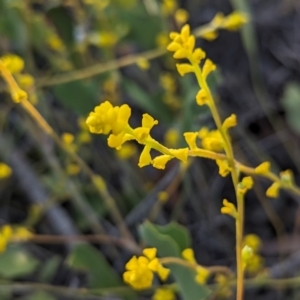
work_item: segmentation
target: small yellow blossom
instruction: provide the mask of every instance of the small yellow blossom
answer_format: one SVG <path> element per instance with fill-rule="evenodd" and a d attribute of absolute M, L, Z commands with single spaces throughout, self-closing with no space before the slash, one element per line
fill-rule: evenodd
<path fill-rule="evenodd" d="M 162 191 L 158 193 L 157 197 L 159 202 L 162 203 L 166 203 L 168 201 L 169 197 L 169 196 L 168 192 L 164 191 Z"/>
<path fill-rule="evenodd" d="M 181 25 L 187 22 L 189 18 L 189 13 L 184 9 L 180 8 L 175 11 L 175 15 L 174 16 L 177 24 L 180 25 Z"/>
<path fill-rule="evenodd" d="M 18 55 L 12 54 L 8 54 L 1 57 L 0 58 L 2 62 L 9 71 L 13 74 L 19 73 L 23 70 L 24 66 L 24 60 L 20 57 Z"/>
<path fill-rule="evenodd" d="M 162 155 L 155 157 L 153 160 L 153 166 L 158 169 L 165 169 L 165 167 L 166 163 L 172 159 L 173 157 L 170 155 Z"/>
<path fill-rule="evenodd" d="M 232 114 L 230 117 L 226 118 L 222 125 L 225 130 L 229 130 L 228 129 L 236 126 L 237 124 L 237 118 L 235 114 Z"/>
<path fill-rule="evenodd" d="M 242 258 L 243 268 L 244 268 L 248 265 L 250 260 L 254 253 L 253 249 L 250 247 L 251 246 L 245 245 L 242 250 Z"/>
<path fill-rule="evenodd" d="M 194 72 L 194 67 L 192 65 L 185 63 L 177 63 L 176 66 L 178 73 L 182 76 L 186 75 L 188 73 Z"/>
<path fill-rule="evenodd" d="M 143 70 L 148 70 L 150 68 L 150 64 L 148 60 L 144 58 L 139 58 L 136 63 L 137 63 L 138 67 Z"/>
<path fill-rule="evenodd" d="M 201 37 L 209 41 L 211 41 L 215 40 L 218 36 L 219 35 L 217 31 L 214 29 L 210 29 L 212 30 L 205 31 L 205 32 L 201 34 Z"/>
<path fill-rule="evenodd" d="M 179 134 L 178 130 L 174 129 L 169 129 L 165 134 L 164 138 L 166 145 L 166 146 L 171 147 L 176 147 L 178 143 L 179 138 Z"/>
<path fill-rule="evenodd" d="M 188 154 L 189 149 L 187 148 L 181 148 L 179 149 L 169 149 L 170 154 L 184 163 L 186 163 L 187 162 Z"/>
<path fill-rule="evenodd" d="M 13 230 L 12 239 L 20 241 L 24 241 L 30 239 L 33 235 L 33 233 L 25 227 L 19 226 L 21 227 L 17 227 Z"/>
<path fill-rule="evenodd" d="M 245 268 L 247 272 L 251 274 L 252 276 L 258 273 L 264 266 L 264 259 L 259 255 L 255 253 L 249 258 L 248 263 Z"/>
<path fill-rule="evenodd" d="M 91 141 L 91 136 L 89 132 L 85 131 L 81 131 L 80 133 L 79 131 L 78 138 L 78 142 L 81 144 L 89 144 Z"/>
<path fill-rule="evenodd" d="M 196 140 L 198 136 L 198 133 L 196 132 L 186 132 L 185 134 L 184 132 L 184 137 L 188 145 L 191 150 L 194 150 L 198 148 L 196 144 Z"/>
<path fill-rule="evenodd" d="M 194 250 L 190 248 L 187 248 L 183 250 L 181 254 L 183 258 L 187 261 L 191 263 L 196 264 L 196 262 L 194 254 Z"/>
<path fill-rule="evenodd" d="M 198 265 L 196 269 L 197 274 L 195 280 L 196 282 L 200 284 L 204 284 L 206 283 L 208 278 L 210 274 L 209 270 L 203 267 Z"/>
<path fill-rule="evenodd" d="M 269 173 L 270 172 L 270 168 L 271 166 L 270 162 L 267 161 L 260 164 L 260 165 L 255 168 L 255 173 L 260 174 L 264 174 L 264 175 Z"/>
<path fill-rule="evenodd" d="M 242 182 L 239 183 L 238 188 L 239 193 L 240 193 L 244 195 L 246 192 L 252 188 L 254 183 L 252 178 L 251 176 L 247 176 L 242 179 Z"/>
<path fill-rule="evenodd" d="M 209 131 L 206 127 L 204 127 L 199 131 L 198 135 L 202 140 L 202 147 L 205 149 L 213 151 L 219 152 L 223 151 L 223 139 L 221 133 L 217 130 L 213 130 Z"/>
<path fill-rule="evenodd" d="M 228 199 L 223 199 L 223 207 L 221 209 L 221 213 L 223 214 L 227 214 L 233 217 L 233 218 L 237 218 L 237 211 L 235 205 L 227 200 Z"/>
<path fill-rule="evenodd" d="M 175 300 L 176 298 L 175 294 L 171 289 L 163 288 L 159 288 L 158 290 L 157 288 L 152 298 L 152 300 Z"/>
<path fill-rule="evenodd" d="M 148 165 L 152 163 L 152 159 L 150 153 L 151 148 L 150 147 L 146 145 L 143 150 L 140 156 L 140 157 L 139 161 L 138 166 L 141 168 Z"/>
<path fill-rule="evenodd" d="M 169 35 L 165 32 L 160 32 L 156 37 L 156 42 L 157 46 L 165 48 L 165 46 L 166 48 L 169 42 Z"/>
<path fill-rule="evenodd" d="M 129 106 L 125 104 L 119 107 L 117 106 L 113 107 L 112 104 L 107 101 L 105 101 L 95 108 L 93 112 L 90 113 L 86 121 L 90 131 L 93 133 L 104 134 L 108 134 L 111 130 L 115 136 L 116 135 L 123 131 L 128 123 L 129 118 L 131 114 L 131 110 Z"/>
<path fill-rule="evenodd" d="M 17 89 L 19 90 L 12 91 L 11 95 L 12 99 L 15 103 L 19 103 L 27 99 L 28 97 L 27 93 L 23 90 L 21 89 Z"/>
<path fill-rule="evenodd" d="M 151 287 L 154 275 L 156 272 L 162 280 L 166 280 L 170 272 L 170 270 L 162 266 L 157 257 L 156 256 L 157 251 L 156 248 L 147 248 L 143 250 L 143 256 L 138 256 L 140 257 L 133 256 L 125 266 L 126 270 L 123 275 L 123 279 L 127 284 L 131 285 L 134 289 L 139 290 L 147 289 Z"/>
<path fill-rule="evenodd" d="M 20 87 L 26 90 L 27 90 L 34 85 L 35 80 L 34 79 L 30 74 L 16 74 L 15 77 Z"/>
<path fill-rule="evenodd" d="M 199 106 L 203 106 L 202 105 L 208 104 L 208 95 L 206 90 L 202 89 L 200 89 L 196 96 L 196 101 Z"/>
<path fill-rule="evenodd" d="M 249 234 L 245 236 L 243 242 L 244 245 L 247 245 L 252 248 L 254 252 L 256 252 L 260 250 L 262 243 L 260 238 L 255 234 Z"/>
<path fill-rule="evenodd" d="M 177 5 L 176 0 L 163 0 L 162 3 L 162 5 L 161 9 L 162 13 L 164 16 L 168 16 L 174 13 L 174 12 L 177 7 Z"/>
<path fill-rule="evenodd" d="M 279 195 L 279 190 L 281 186 L 281 183 L 279 182 L 275 182 L 267 189 L 266 194 L 266 196 L 270 198 L 277 198 Z"/>
<path fill-rule="evenodd" d="M 0 162 L 0 180 L 3 179 L 5 179 L 11 176 L 12 172 L 12 170 L 7 164 L 3 163 Z"/>
<path fill-rule="evenodd" d="M 117 151 L 116 152 L 117 156 L 122 160 L 126 160 L 130 158 L 136 154 L 137 153 L 137 149 L 135 145 L 131 143 L 126 143 L 128 144 L 123 145 L 121 149 Z"/>
<path fill-rule="evenodd" d="M 113 46 L 117 43 L 118 39 L 118 37 L 114 32 L 108 31 L 104 31 L 99 34 L 98 45 L 101 47 L 108 48 Z"/>
<path fill-rule="evenodd" d="M 281 172 L 280 171 L 280 176 L 282 183 L 286 186 L 292 186 L 294 183 L 294 176 L 292 170 L 286 170 Z"/>
<path fill-rule="evenodd" d="M 231 171 L 231 169 L 229 165 L 227 160 L 218 160 L 217 158 L 216 163 L 218 165 L 219 169 L 219 173 L 222 177 L 226 177 Z"/>
<path fill-rule="evenodd" d="M 73 134 L 69 133 L 65 132 L 67 133 L 63 133 L 61 137 L 63 141 L 66 145 L 71 145 L 74 141 L 75 138 Z"/>
<path fill-rule="evenodd" d="M 206 79 L 208 75 L 212 72 L 216 70 L 216 66 L 210 59 L 206 59 L 203 67 L 202 74 L 203 78 Z"/>
<path fill-rule="evenodd" d="M 233 12 L 225 18 L 224 19 L 221 25 L 221 28 L 231 31 L 235 31 L 239 29 L 245 24 L 249 21 L 249 19 L 248 15 L 242 12 L 236 11 Z"/>
<path fill-rule="evenodd" d="M 174 93 L 176 92 L 176 82 L 172 74 L 168 73 L 164 73 L 164 74 L 160 76 L 160 85 L 167 91 L 173 94 Z"/>

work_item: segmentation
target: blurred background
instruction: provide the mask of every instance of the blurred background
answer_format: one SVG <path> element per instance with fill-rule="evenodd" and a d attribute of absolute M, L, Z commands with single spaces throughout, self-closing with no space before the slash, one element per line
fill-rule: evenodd
<path fill-rule="evenodd" d="M 199 88 L 193 76 L 180 77 L 171 54 L 166 52 L 169 31 L 177 31 L 187 22 L 193 30 L 209 23 L 219 11 L 227 15 L 236 9 L 248 13 L 251 21 L 239 31 L 232 32 L 221 30 L 215 40 L 198 38 L 197 43 L 217 65 L 217 70 L 210 78 L 210 86 L 215 94 L 222 119 L 234 112 L 238 117 L 238 126 L 231 131 L 236 158 L 245 164 L 255 166 L 266 160 L 271 161 L 274 172 L 290 169 L 295 173 L 295 180 L 299 185 L 300 155 L 299 147 L 300 121 L 300 2 L 296 0 L 161 0 L 0 0 L 0 55 L 15 54 L 23 58 L 25 65 L 24 70 L 15 76 L 20 86 L 28 92 L 30 101 L 47 121 L 61 140 L 60 146 L 19 106 L 12 102 L 4 81 L 0 81 L 0 162 L 9 165 L 13 173 L 0 171 L 0 224 L 21 224 L 39 235 L 32 242 L 11 244 L 0 256 L 0 299 L 50 300 L 57 299 L 151 299 L 151 291 L 137 295 L 131 294 L 122 282 L 122 274 L 126 262 L 137 250 L 131 238 L 140 243 L 137 228 L 146 219 L 161 225 L 174 221 L 185 226 L 190 234 L 197 261 L 204 265 L 225 265 L 235 270 L 235 224 L 228 216 L 219 214 L 223 197 L 233 201 L 234 195 L 231 179 L 220 177 L 215 162 L 195 158 L 187 168 L 181 168 L 178 161 L 171 161 L 163 172 L 150 166 L 141 169 L 137 166 L 141 148 L 136 142 L 128 143 L 119 151 L 109 148 L 105 136 L 90 134 L 85 124 L 86 115 L 99 103 L 109 99 L 116 106 L 127 102 L 132 109 L 131 126 L 140 126 L 142 114 L 147 112 L 160 122 L 152 131 L 152 136 L 170 148 L 184 147 L 183 132 L 195 131 L 204 126 L 213 129 L 214 123 L 207 108 L 197 106 L 194 98 Z M 261 265 L 269 270 L 274 278 L 284 278 L 298 275 L 300 264 L 300 212 L 298 208 L 299 198 L 282 191 L 278 199 L 267 199 L 264 193 L 271 183 L 259 177 L 255 182 L 255 187 L 246 198 L 245 234 L 254 233 L 262 239 Z M 258 286 L 246 290 L 246 299 L 300 299 L 300 279 L 297 284 Z M 77 240 L 58 238 L 63 235 L 78 236 Z M 116 208 L 120 212 L 123 222 L 119 222 L 115 215 Z M 234 299 L 227 295 L 224 299 Z"/>

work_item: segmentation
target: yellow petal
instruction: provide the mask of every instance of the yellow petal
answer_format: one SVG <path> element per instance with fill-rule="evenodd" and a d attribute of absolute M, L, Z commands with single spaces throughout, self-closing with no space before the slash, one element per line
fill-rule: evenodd
<path fill-rule="evenodd" d="M 196 140 L 198 136 L 198 133 L 196 132 L 188 132 L 184 133 L 184 136 L 187 143 L 190 149 L 193 150 L 198 148 L 196 144 Z"/>
<path fill-rule="evenodd" d="M 172 155 L 181 161 L 185 163 L 187 162 L 188 154 L 189 149 L 187 148 L 182 148 L 180 149 L 169 149 L 169 151 L 171 154 Z"/>
<path fill-rule="evenodd" d="M 146 145 L 143 150 L 140 156 L 140 157 L 139 161 L 138 166 L 141 168 L 150 164 L 151 164 L 152 160 L 150 153 L 151 148 L 150 147 Z"/>
<path fill-rule="evenodd" d="M 161 155 L 159 156 L 158 156 L 154 158 L 152 163 L 155 168 L 160 169 L 165 169 L 165 166 L 167 162 L 173 158 L 171 155 Z"/>
<path fill-rule="evenodd" d="M 194 253 L 193 249 L 189 248 L 186 248 L 188 249 L 183 250 L 181 254 L 184 259 L 192 263 L 196 263 L 195 256 L 194 258 Z"/>
<path fill-rule="evenodd" d="M 143 254 L 150 260 L 154 259 L 156 257 L 157 249 L 155 248 L 146 248 L 143 250 Z"/>

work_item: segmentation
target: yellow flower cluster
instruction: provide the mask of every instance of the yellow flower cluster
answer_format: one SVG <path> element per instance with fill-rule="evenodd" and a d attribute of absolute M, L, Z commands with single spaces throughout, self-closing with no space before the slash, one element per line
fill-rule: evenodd
<path fill-rule="evenodd" d="M 159 260 L 156 256 L 157 252 L 157 248 L 147 248 L 143 250 L 143 255 L 138 257 L 133 256 L 125 266 L 126 270 L 123 275 L 124 282 L 132 286 L 134 289 L 139 290 L 147 289 L 151 287 L 155 272 L 159 277 L 159 278 L 164 281 L 169 277 L 170 270 L 162 266 Z"/>
<path fill-rule="evenodd" d="M 92 133 L 105 134 L 110 134 L 108 140 L 108 145 L 113 148 L 120 149 L 124 143 L 131 140 L 135 140 L 139 143 L 145 146 L 140 156 L 139 162 L 138 166 L 143 167 L 152 164 L 155 168 L 164 169 L 167 162 L 172 159 L 176 158 L 183 162 L 186 162 L 188 157 L 188 148 L 176 149 L 170 149 L 165 147 L 152 138 L 150 134 L 150 131 L 154 125 L 158 124 L 158 121 L 153 119 L 149 114 L 144 114 L 142 120 L 141 126 L 134 129 L 130 126 L 128 122 L 131 114 L 131 110 L 129 106 L 125 104 L 121 106 L 114 106 L 106 100 L 105 102 L 96 107 L 93 112 L 90 113 L 86 121 L 86 123 Z M 155 149 L 163 154 L 152 159 L 150 153 L 151 149 Z"/>
<path fill-rule="evenodd" d="M 193 249 L 189 248 L 188 248 L 182 251 L 182 257 L 187 261 L 195 265 L 196 274 L 195 281 L 200 284 L 205 284 L 210 274 L 209 270 L 201 266 L 197 263 L 195 258 Z"/>
<path fill-rule="evenodd" d="M 35 82 L 33 77 L 29 74 L 25 73 L 20 73 L 23 71 L 24 67 L 24 60 L 20 57 L 18 55 L 12 54 L 6 54 L 0 58 L 1 61 L 11 74 L 13 74 L 19 86 L 19 89 L 11 92 L 14 102 L 19 103 L 23 99 L 27 97 L 27 93 L 30 92 L 29 96 L 29 100 L 34 104 L 37 102 L 37 97 L 34 90 L 34 84 Z"/>
<path fill-rule="evenodd" d="M 248 15 L 242 12 L 236 11 L 235 11 L 225 17 L 223 13 L 217 13 L 213 19 L 199 35 L 203 38 L 209 41 L 215 40 L 218 37 L 220 29 L 224 29 L 230 31 L 236 31 L 249 21 L 249 19 Z"/>
<path fill-rule="evenodd" d="M 261 240 L 257 235 L 253 234 L 249 234 L 244 237 L 243 244 L 243 261 L 245 270 L 249 273 L 253 275 L 260 271 L 263 268 L 264 262 L 263 258 L 259 255 L 259 252 L 261 248 L 262 244 Z"/>
<path fill-rule="evenodd" d="M 1 227 L 0 232 L 0 253 L 4 252 L 6 249 L 8 243 L 13 240 L 14 241 L 26 240 L 32 236 L 32 234 L 27 228 L 23 227 L 13 227 L 9 225 L 5 225 Z"/>
<path fill-rule="evenodd" d="M 12 172 L 12 170 L 7 164 L 3 163 L 0 162 L 0 180 L 3 179 L 5 179 L 11 176 Z"/>

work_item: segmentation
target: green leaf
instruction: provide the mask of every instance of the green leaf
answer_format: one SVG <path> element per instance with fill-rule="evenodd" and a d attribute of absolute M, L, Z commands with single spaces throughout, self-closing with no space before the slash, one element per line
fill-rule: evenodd
<path fill-rule="evenodd" d="M 100 251 L 93 247 L 88 244 L 77 244 L 70 255 L 67 260 L 68 264 L 73 268 L 87 272 L 88 278 L 88 288 L 111 288 L 115 287 L 120 289 L 124 284 L 118 275 L 110 265 Z M 133 291 L 124 289 L 123 294 L 125 299 L 135 299 L 135 295 Z M 113 295 L 113 289 L 111 289 L 112 293 Z M 120 294 L 120 292 L 117 293 Z"/>
<path fill-rule="evenodd" d="M 294 83 L 289 83 L 285 89 L 284 94 L 281 101 L 286 113 L 287 118 L 287 122 L 288 122 L 290 126 L 295 132 L 300 133 L 300 87 L 298 84 Z"/>
<path fill-rule="evenodd" d="M 28 275 L 34 272 L 39 265 L 39 261 L 35 258 L 29 253 L 23 247 L 19 245 L 10 245 L 5 252 L 0 255 L 0 276 L 9 279 L 13 279 Z"/>
<path fill-rule="evenodd" d="M 162 226 L 156 226 L 147 221 L 139 227 L 139 233 L 147 245 L 157 248 L 159 257 L 181 257 L 181 251 L 182 247 L 191 247 L 188 244 L 189 240 L 187 230 L 184 234 L 184 228 L 178 224 L 178 226 L 172 225 L 166 226 L 167 228 L 162 229 Z M 172 264 L 173 265 L 168 265 L 175 280 L 179 287 L 180 292 L 184 300 L 196 300 L 207 299 L 210 294 L 210 290 L 206 286 L 197 284 L 195 281 L 195 271 L 178 265 Z M 178 228 L 178 232 L 176 232 L 176 228 Z M 178 241 L 175 239 L 179 238 Z"/>
<path fill-rule="evenodd" d="M 186 228 L 183 226 L 175 222 L 172 222 L 165 226 L 161 226 L 155 225 L 155 227 L 161 234 L 169 236 L 175 241 L 179 249 L 180 253 L 185 249 L 191 247 L 191 240 L 190 235 Z"/>
<path fill-rule="evenodd" d="M 115 271 L 111 267 L 108 263 L 103 255 L 93 247 L 87 244 L 78 244 L 74 249 L 68 258 L 68 263 L 71 267 L 85 271 L 86 271 L 89 277 L 88 285 L 90 288 L 113 287 L 123 285 L 119 277 Z"/>
<path fill-rule="evenodd" d="M 97 103 L 98 89 L 97 84 L 93 81 L 73 81 L 75 82 L 70 82 L 58 85 L 53 88 L 54 93 L 65 107 L 72 110 L 81 115 L 85 115 L 91 111 Z"/>

